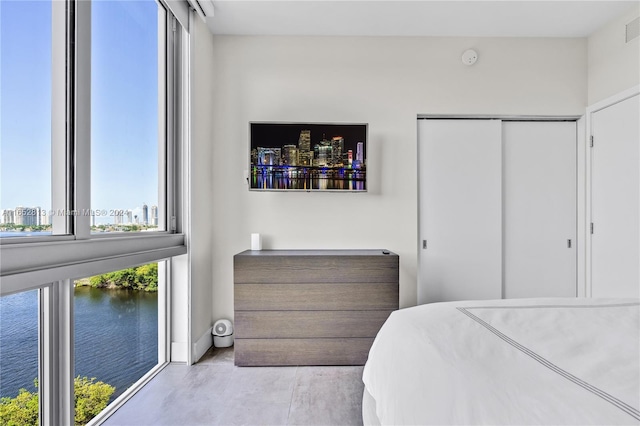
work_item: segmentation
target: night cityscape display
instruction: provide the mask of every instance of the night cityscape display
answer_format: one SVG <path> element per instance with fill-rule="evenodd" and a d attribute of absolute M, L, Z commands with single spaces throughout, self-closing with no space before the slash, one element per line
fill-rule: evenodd
<path fill-rule="evenodd" d="M 366 191 L 366 152 L 367 124 L 273 123 L 250 123 L 250 190 L 304 190 L 308 191 L 325 190 Z"/>

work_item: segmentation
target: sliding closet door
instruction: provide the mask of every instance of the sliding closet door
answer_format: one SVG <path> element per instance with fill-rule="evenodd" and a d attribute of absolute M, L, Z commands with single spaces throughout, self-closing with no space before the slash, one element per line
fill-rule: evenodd
<path fill-rule="evenodd" d="M 639 96 L 636 96 L 608 107 L 592 114 L 591 119 L 594 144 L 592 151 L 592 220 L 594 227 L 591 243 L 592 297 L 640 297 L 639 255 L 639 146 L 640 142 L 639 119 L 640 115 Z"/>
<path fill-rule="evenodd" d="M 541 297 L 575 297 L 577 292 L 576 271 L 576 155 L 577 131 L 575 122 L 515 122 L 505 121 L 503 125 L 503 144 L 504 226 L 503 230 L 504 246 L 504 298 Z"/>
<path fill-rule="evenodd" d="M 429 120 L 418 120 L 420 207 L 420 283 L 418 287 L 418 303 L 475 299 L 501 299 L 502 251 L 501 231 L 502 225 L 501 176 L 501 122 L 497 120 Z"/>

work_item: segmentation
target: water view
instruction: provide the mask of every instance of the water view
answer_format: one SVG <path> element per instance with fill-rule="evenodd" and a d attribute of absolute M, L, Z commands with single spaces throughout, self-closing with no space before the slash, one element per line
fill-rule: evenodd
<path fill-rule="evenodd" d="M 86 287 L 75 287 L 74 307 L 75 323 L 75 376 L 94 378 L 115 387 L 111 400 L 123 393 L 131 385 L 157 364 L 158 341 L 157 326 L 157 292 L 147 292 L 140 290 L 127 290 Z M 38 374 L 38 309 L 37 290 L 0 297 L 0 397 L 16 397 L 20 388 L 35 391 L 34 381 Z"/>
<path fill-rule="evenodd" d="M 48 236 L 52 235 L 52 231 L 34 231 L 30 232 L 20 231 L 0 231 L 0 238 L 13 237 L 29 237 Z"/>
<path fill-rule="evenodd" d="M 264 172 L 258 172 L 251 175 L 251 188 L 258 189 L 275 189 L 280 190 L 284 189 L 305 190 L 348 190 L 365 191 L 366 187 L 365 172 L 351 171 L 346 171 L 330 173 L 294 173 L 283 171 L 278 172 L 266 171 Z"/>

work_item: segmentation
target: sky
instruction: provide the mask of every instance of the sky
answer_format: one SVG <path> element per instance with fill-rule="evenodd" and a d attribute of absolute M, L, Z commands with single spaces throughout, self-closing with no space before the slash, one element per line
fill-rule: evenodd
<path fill-rule="evenodd" d="M 155 0 L 103 0 L 92 2 L 92 72 L 91 175 L 92 209 L 130 209 L 139 212 L 143 203 L 157 206 L 158 194 L 158 151 L 157 32 L 158 6 Z M 0 209 L 12 209 L 19 206 L 51 209 L 51 1 L 0 0 Z M 107 218 L 103 223 L 113 222 Z"/>

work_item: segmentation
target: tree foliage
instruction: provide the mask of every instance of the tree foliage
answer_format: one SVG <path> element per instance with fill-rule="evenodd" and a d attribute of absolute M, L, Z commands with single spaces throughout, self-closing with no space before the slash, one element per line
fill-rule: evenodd
<path fill-rule="evenodd" d="M 92 378 L 78 376 L 74 380 L 75 402 L 75 425 L 85 425 L 108 405 L 111 396 L 115 390 L 115 387 Z M 25 389 L 20 389 L 18 395 L 14 398 L 0 398 L 0 424 L 8 426 L 37 426 L 39 422 L 39 396 L 38 391 L 30 392 Z M 35 384 L 37 389 L 38 384 L 36 379 Z"/>
<path fill-rule="evenodd" d="M 51 225 L 29 225 L 10 223 L 4 223 L 0 225 L 0 231 L 17 232 L 23 232 L 27 231 L 32 232 L 51 231 Z"/>
<path fill-rule="evenodd" d="M 74 381 L 75 397 L 75 425 L 85 425 L 94 417 L 102 411 L 107 405 L 111 396 L 116 388 L 103 382 L 95 382 L 95 378 L 88 379 L 87 377 L 83 377 L 77 376 Z"/>
<path fill-rule="evenodd" d="M 39 404 L 37 391 L 33 393 L 21 388 L 18 395 L 14 398 L 5 397 L 0 399 L 0 424 L 8 426 L 38 425 L 39 418 L 38 414 L 39 410 Z M 37 388 L 37 379 L 36 386 Z"/>
<path fill-rule="evenodd" d="M 89 284 L 95 288 L 115 288 L 137 290 L 142 290 L 150 292 L 158 291 L 158 267 L 157 263 L 151 263 L 134 268 L 130 268 L 96 276 L 89 278 Z"/>

